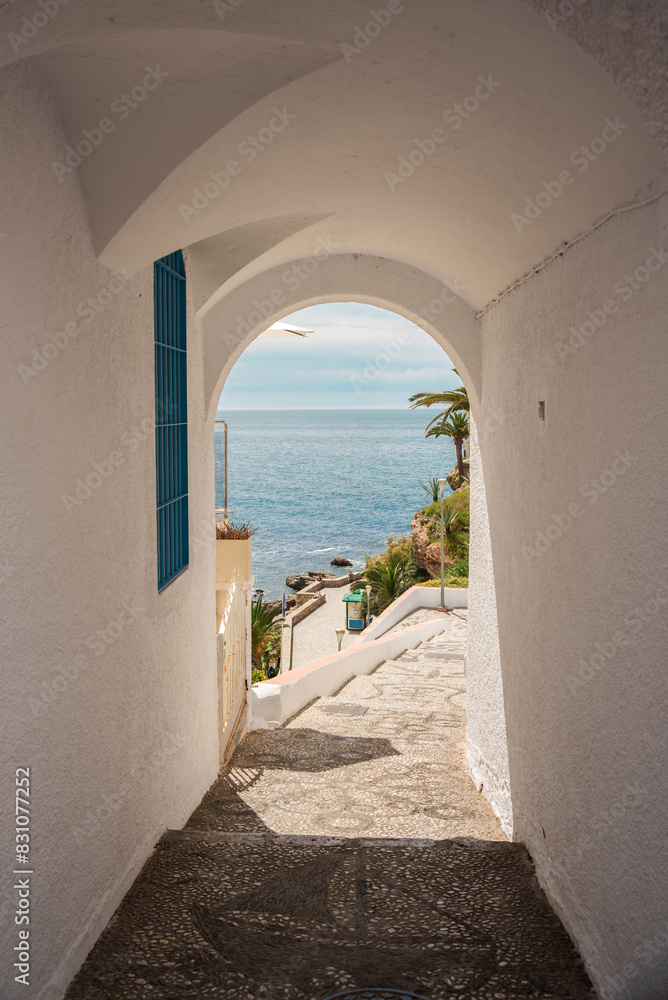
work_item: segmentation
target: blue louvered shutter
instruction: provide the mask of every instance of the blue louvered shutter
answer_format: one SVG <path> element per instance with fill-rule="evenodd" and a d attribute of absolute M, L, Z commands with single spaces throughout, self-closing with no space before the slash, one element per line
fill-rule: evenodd
<path fill-rule="evenodd" d="M 186 284 L 183 256 L 180 250 L 154 262 L 155 365 L 155 421 L 157 518 L 158 591 L 162 590 L 189 565 L 188 515 L 187 389 Z"/>

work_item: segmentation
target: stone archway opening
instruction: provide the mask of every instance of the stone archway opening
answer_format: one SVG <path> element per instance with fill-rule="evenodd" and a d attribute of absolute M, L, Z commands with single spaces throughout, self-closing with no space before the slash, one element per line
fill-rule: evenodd
<path fill-rule="evenodd" d="M 376 531 L 366 544 L 356 541 L 353 546 L 358 568 L 364 552 L 375 552 L 389 535 L 410 533 L 411 517 L 427 500 L 420 484 L 447 474 L 456 464 L 455 448 L 450 438 L 424 440 L 426 425 L 439 413 L 439 408 L 409 410 L 409 397 L 422 390 L 437 391 L 462 384 L 442 347 L 422 329 L 392 311 L 353 301 L 338 304 L 334 301 L 290 313 L 289 323 L 316 329 L 312 336 L 253 341 L 228 374 L 218 407 L 218 417 L 231 419 L 234 433 L 234 410 L 258 410 L 255 438 L 247 431 L 235 448 L 235 461 L 243 464 L 244 487 L 242 497 L 248 516 L 256 517 L 255 496 L 272 497 L 278 475 L 290 479 L 289 464 L 298 459 L 291 438 L 293 431 L 284 424 L 289 411 L 294 411 L 294 427 L 300 428 L 300 410 L 322 411 L 322 421 L 332 425 L 332 443 L 322 439 L 321 448 L 336 445 L 336 454 L 323 453 L 308 475 L 324 483 L 328 469 L 342 483 L 349 482 L 356 498 L 377 496 L 384 516 L 388 506 L 384 494 L 398 499 L 398 482 L 401 477 L 406 493 L 399 520 L 393 516 Z M 385 420 L 380 419 L 374 432 L 376 459 L 361 450 L 369 420 L 376 411 L 388 411 Z M 414 443 L 399 451 L 404 439 L 395 437 L 395 423 L 400 416 L 414 428 Z M 224 492 L 223 436 L 218 437 L 218 454 L 222 457 L 216 470 L 217 505 L 220 509 Z M 337 413 L 350 413 L 352 422 L 341 441 L 335 433 Z M 308 543 L 293 552 L 289 572 L 296 573 L 308 553 Z M 396 466 L 397 484 L 383 476 L 383 462 Z M 290 509 L 290 498 L 279 486 L 277 505 Z M 272 580 L 271 597 L 279 596 L 283 581 Z M 307 484 L 294 485 L 296 501 Z M 252 465 L 261 475 L 254 490 Z M 230 506 L 239 506 L 239 483 L 236 501 L 231 493 Z M 414 448 L 415 468 L 410 467 L 410 448 Z M 353 494 L 348 513 L 355 518 Z M 322 485 L 323 504 L 330 487 Z M 253 445 L 259 449 L 260 458 L 253 459 Z M 262 417 L 262 411 L 273 409 L 278 412 Z"/>
<path fill-rule="evenodd" d="M 394 315 L 415 318 L 417 310 L 412 308 L 411 295 L 420 302 L 420 310 L 428 315 L 426 320 L 421 319 L 421 329 L 429 325 L 431 338 L 442 350 L 445 338 L 436 323 L 454 323 L 447 310 L 452 311 L 459 322 L 454 324 L 459 339 L 458 370 L 475 364 L 476 346 L 474 338 L 475 324 L 471 322 L 470 315 L 451 288 L 421 277 L 416 290 L 405 290 L 409 304 L 397 306 L 396 281 L 401 272 L 385 262 L 390 271 L 388 283 L 395 282 L 395 294 L 391 303 L 368 291 L 359 292 L 365 281 L 364 269 L 357 258 L 328 260 L 316 280 L 331 288 L 332 280 L 353 284 L 354 291 L 317 295 L 317 289 L 311 286 L 309 300 L 299 299 L 300 289 L 289 312 L 283 309 L 268 317 L 262 316 L 262 304 L 270 301 L 274 274 L 268 277 L 264 286 L 254 283 L 246 293 L 246 301 L 252 307 L 246 311 L 238 300 L 225 313 L 218 309 L 201 319 L 204 342 L 213 358 L 221 347 L 227 352 L 226 368 L 215 383 L 214 397 L 217 402 L 226 380 L 242 353 L 257 335 L 277 319 L 290 315 L 296 323 L 294 313 L 322 302 L 355 301 L 380 305 Z M 491 766 L 484 759 L 484 753 L 476 744 L 469 761 L 476 784 L 491 802 L 507 831 L 512 829 L 507 758 L 502 750 Z M 477 495 L 472 533 L 474 558 L 482 566 L 489 562 L 489 531 L 486 525 L 486 501 L 480 494 L 484 489 L 480 453 L 474 436 L 476 463 L 474 491 Z M 489 729 L 498 728 L 497 747 L 504 748 L 505 730 L 502 686 L 499 673 L 488 672 L 478 683 L 487 689 L 488 695 L 478 724 Z M 474 586 L 473 615 L 494 621 L 494 609 L 487 606 L 489 598 L 482 589 L 478 594 Z M 415 411 L 420 438 L 426 424 L 435 411 Z M 473 716 L 477 714 L 480 701 L 473 682 Z M 483 540 L 484 554 L 478 555 L 476 545 L 478 533 Z M 380 269 L 374 262 L 373 273 L 378 286 Z M 496 684 L 494 696 L 490 699 L 489 692 L 491 680 Z M 328 267 L 335 270 L 334 279 L 327 272 Z M 448 472 L 449 468 L 435 471 L 439 474 Z M 416 392 L 422 387 L 414 385 Z M 241 343 L 238 337 L 245 334 Z"/>

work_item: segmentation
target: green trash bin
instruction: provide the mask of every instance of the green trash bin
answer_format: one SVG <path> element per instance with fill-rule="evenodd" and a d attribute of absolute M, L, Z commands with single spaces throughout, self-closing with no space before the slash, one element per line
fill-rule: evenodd
<path fill-rule="evenodd" d="M 341 598 L 345 605 L 346 613 L 346 627 L 348 631 L 360 631 L 364 629 L 365 625 L 362 602 L 363 596 L 361 592 L 353 593 L 348 592 Z"/>

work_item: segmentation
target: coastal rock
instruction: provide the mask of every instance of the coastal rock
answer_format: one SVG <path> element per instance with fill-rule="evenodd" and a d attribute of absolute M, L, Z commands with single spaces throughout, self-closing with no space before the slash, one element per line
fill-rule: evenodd
<path fill-rule="evenodd" d="M 411 532 L 413 555 L 416 563 L 429 574 L 432 579 L 440 578 L 440 540 L 436 542 L 431 542 L 429 536 L 429 526 L 430 522 L 419 516 L 421 512 L 418 513 L 411 523 Z M 451 565 L 454 561 L 446 555 L 445 560 L 445 566 Z"/>
<path fill-rule="evenodd" d="M 294 591 L 298 591 L 312 583 L 320 576 L 324 579 L 336 579 L 336 574 L 320 571 L 306 571 L 308 572 L 289 575 L 285 578 L 286 586 Z"/>
<path fill-rule="evenodd" d="M 331 561 L 330 565 L 334 566 L 345 567 L 350 567 L 354 564 L 352 562 L 343 557 L 334 557 Z"/>
<path fill-rule="evenodd" d="M 459 487 L 459 473 L 458 468 L 456 465 L 448 474 L 446 477 L 448 484 L 454 492 L 461 489 L 465 489 L 469 488 L 469 484 L 466 481 Z M 470 464 L 469 460 L 465 459 L 463 462 L 465 474 L 469 474 Z"/>
<path fill-rule="evenodd" d="M 272 600 L 265 602 L 265 607 L 282 611 L 282 598 L 277 600 Z M 286 596 L 286 611 L 289 611 L 293 609 L 297 606 L 297 598 L 293 595 Z"/>
<path fill-rule="evenodd" d="M 287 575 L 285 582 L 287 587 L 298 592 L 314 580 L 306 573 L 301 574 Z"/>

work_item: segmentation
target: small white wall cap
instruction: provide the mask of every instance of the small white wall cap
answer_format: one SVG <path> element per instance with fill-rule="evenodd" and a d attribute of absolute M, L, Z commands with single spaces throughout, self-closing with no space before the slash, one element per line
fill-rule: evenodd
<path fill-rule="evenodd" d="M 291 325 L 280 323 L 276 323 L 260 334 L 257 339 L 295 336 L 306 337 L 309 333 L 313 333 L 315 330 L 306 329 Z"/>

